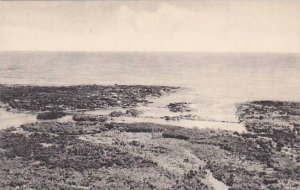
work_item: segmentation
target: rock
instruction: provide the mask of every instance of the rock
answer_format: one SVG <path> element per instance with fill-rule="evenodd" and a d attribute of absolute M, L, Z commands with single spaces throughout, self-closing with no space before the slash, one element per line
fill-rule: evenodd
<path fill-rule="evenodd" d="M 37 115 L 37 119 L 42 120 L 49 120 L 56 119 L 66 116 L 66 113 L 62 112 L 53 111 L 51 112 L 46 112 L 40 113 Z"/>
<path fill-rule="evenodd" d="M 182 119 L 189 120 L 193 120 L 197 119 L 197 115 L 195 115 L 187 114 L 187 115 L 171 116 L 165 116 L 161 117 L 161 119 L 165 119 L 167 121 L 171 120 L 174 121 L 178 121 Z"/>
<path fill-rule="evenodd" d="M 75 114 L 77 115 L 73 115 L 73 120 L 78 122 L 81 121 L 92 121 L 103 122 L 107 121 L 107 117 L 99 115 L 95 115 L 83 114 L 84 115 L 80 114 Z"/>
<path fill-rule="evenodd" d="M 184 135 L 171 133 L 172 132 L 168 133 L 164 132 L 162 135 L 163 138 L 173 138 L 181 140 L 189 140 L 189 137 Z"/>
<path fill-rule="evenodd" d="M 129 143 L 129 144 L 133 146 L 140 146 L 140 143 L 138 141 L 134 140 Z"/>
<path fill-rule="evenodd" d="M 175 112 L 188 112 L 192 111 L 190 107 L 188 105 L 190 104 L 186 102 L 179 102 L 177 103 L 171 103 L 168 105 L 166 106 L 168 107 L 170 111 Z"/>
<path fill-rule="evenodd" d="M 135 109 L 130 109 L 126 110 L 126 115 L 127 115 L 131 117 L 138 117 L 142 112 Z"/>
<path fill-rule="evenodd" d="M 277 183 L 279 181 L 275 178 L 265 178 L 264 180 L 264 184 L 268 185 L 269 184 Z"/>
<path fill-rule="evenodd" d="M 119 117 L 123 115 L 123 112 L 119 111 L 114 111 L 110 113 L 109 116 L 112 117 Z"/>

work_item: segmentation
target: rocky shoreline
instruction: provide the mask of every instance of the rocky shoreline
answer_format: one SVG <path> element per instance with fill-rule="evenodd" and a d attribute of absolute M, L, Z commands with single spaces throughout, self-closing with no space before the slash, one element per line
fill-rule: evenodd
<path fill-rule="evenodd" d="M 228 189 L 232 190 L 245 189 L 265 189 L 278 190 L 299 189 L 300 167 L 300 136 L 299 132 L 300 120 L 300 103 L 267 101 L 256 101 L 237 104 L 237 115 L 239 119 L 246 127 L 248 131 L 243 133 L 221 130 L 188 128 L 150 123 L 121 123 L 107 122 L 105 118 L 85 114 L 73 116 L 73 121 L 65 122 L 47 121 L 21 125 L 20 127 L 13 127 L 0 131 L 0 189 L 204 189 Z M 13 87 L 1 86 L 0 99 L 10 108 L 31 111 L 46 111 L 74 109 L 95 109 L 88 104 L 94 97 L 96 108 L 111 106 L 108 100 L 112 100 L 113 106 L 131 108 L 140 103 L 149 103 L 148 97 L 154 96 L 159 97 L 164 93 L 168 93 L 177 89 L 170 87 L 127 86 L 111 86 L 107 87 L 99 86 L 81 86 L 77 88 L 85 90 L 73 90 L 75 87 L 54 88 L 40 87 Z M 132 113 L 132 117 L 138 117 L 133 110 L 127 113 L 114 112 L 111 116 L 115 116 Z M 169 103 L 174 108 L 179 109 L 187 104 Z M 84 95 L 93 97 L 85 102 Z M 208 178 L 209 174 L 213 175 L 215 182 Z M 77 91 L 81 96 L 71 95 Z M 54 92 L 61 93 L 53 98 Z M 99 93 L 92 96 L 92 92 Z M 102 101 L 103 96 L 107 98 Z"/>
<path fill-rule="evenodd" d="M 16 85 L 14 86 L 0 85 L 0 101 L 9 105 L 8 109 L 12 108 L 21 111 L 51 111 L 74 110 L 81 110 L 102 109 L 110 107 L 120 107 L 124 108 L 135 107 L 139 104 L 146 104 L 150 103 L 148 98 L 153 97 L 158 97 L 176 90 L 179 87 L 155 86 L 144 86 L 138 85 L 132 86 L 116 85 L 112 86 L 90 85 L 68 86 L 57 87 L 51 86 L 26 86 Z"/>

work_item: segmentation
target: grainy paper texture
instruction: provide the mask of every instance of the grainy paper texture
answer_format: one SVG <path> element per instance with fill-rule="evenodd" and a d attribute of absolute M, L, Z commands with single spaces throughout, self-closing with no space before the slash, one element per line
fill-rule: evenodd
<path fill-rule="evenodd" d="M 248 0 L 158 1 L 0 1 L 0 189 L 180 189 L 251 190 L 256 189 L 295 190 L 300 188 L 300 11 L 300 1 L 252 1 Z"/>

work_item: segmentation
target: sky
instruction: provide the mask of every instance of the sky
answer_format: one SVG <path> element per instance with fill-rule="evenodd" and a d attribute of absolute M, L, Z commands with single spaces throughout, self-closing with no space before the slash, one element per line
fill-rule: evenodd
<path fill-rule="evenodd" d="M 166 51 L 219 52 L 300 52 L 300 1 L 294 0 L 267 0 L 230 0 L 226 1 L 216 0 L 182 1 L 150 1 L 145 1 L 26 1 L 0 1 L 0 51 Z"/>

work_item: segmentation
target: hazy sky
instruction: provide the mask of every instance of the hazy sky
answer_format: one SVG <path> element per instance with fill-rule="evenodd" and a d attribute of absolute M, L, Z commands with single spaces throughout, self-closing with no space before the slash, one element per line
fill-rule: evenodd
<path fill-rule="evenodd" d="M 16 2 L 0 1 L 0 51 L 20 50 L 79 51 L 177 51 L 234 52 L 300 52 L 300 1 L 274 1 L 270 0 L 260 1 L 235 0 L 229 1 L 207 1 L 179 1 L 175 2 L 163 1 L 111 1 L 96 1 L 82 2 L 76 1 L 52 2 L 48 1 Z"/>

